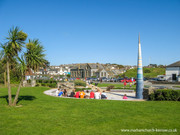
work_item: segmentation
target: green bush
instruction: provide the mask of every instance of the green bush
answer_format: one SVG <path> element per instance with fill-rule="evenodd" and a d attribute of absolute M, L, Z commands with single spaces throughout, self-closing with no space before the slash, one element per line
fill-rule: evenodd
<path fill-rule="evenodd" d="M 43 80 L 43 83 L 49 83 L 49 80 Z"/>
<path fill-rule="evenodd" d="M 164 101 L 162 100 L 169 101 L 180 101 L 180 91 L 178 90 L 156 90 L 155 92 L 149 95 L 149 100 Z"/>
<path fill-rule="evenodd" d="M 75 91 L 76 92 L 83 90 L 91 90 L 91 88 L 76 88 Z"/>
<path fill-rule="evenodd" d="M 47 84 L 45 83 L 41 83 L 41 86 L 47 86 Z"/>
<path fill-rule="evenodd" d="M 111 91 L 109 90 L 114 88 L 114 86 L 112 85 L 108 86 L 107 87 L 107 91 Z"/>
<path fill-rule="evenodd" d="M 37 83 L 36 86 L 37 87 L 41 86 L 41 84 L 39 83 Z"/>
<path fill-rule="evenodd" d="M 31 83 L 31 82 L 30 78 L 28 81 L 27 79 L 27 83 Z"/>
<path fill-rule="evenodd" d="M 150 73 L 152 72 L 148 69 L 146 69 L 145 68 L 144 73 Z"/>
<path fill-rule="evenodd" d="M 42 83 L 42 80 L 37 80 L 38 83 Z"/>
<path fill-rule="evenodd" d="M 86 82 L 85 82 L 81 80 L 75 80 L 74 82 L 75 86 L 82 86 L 86 87 Z"/>
<path fill-rule="evenodd" d="M 57 84 L 55 83 L 49 83 L 48 86 L 52 88 L 56 88 L 57 86 Z"/>

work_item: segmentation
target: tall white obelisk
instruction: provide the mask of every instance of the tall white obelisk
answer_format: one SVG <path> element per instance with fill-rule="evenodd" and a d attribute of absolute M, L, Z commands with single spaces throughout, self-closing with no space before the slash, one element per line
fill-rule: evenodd
<path fill-rule="evenodd" d="M 138 49 L 138 58 L 137 69 L 137 73 L 136 88 L 136 98 L 141 99 L 143 99 L 143 90 L 144 86 L 143 81 L 143 74 L 142 59 L 141 47 L 140 38 L 140 34 L 139 34 Z"/>

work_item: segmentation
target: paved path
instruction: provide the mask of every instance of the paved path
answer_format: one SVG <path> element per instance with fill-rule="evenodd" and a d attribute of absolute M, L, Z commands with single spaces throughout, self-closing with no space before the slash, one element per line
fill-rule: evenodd
<path fill-rule="evenodd" d="M 109 100 L 114 100 L 129 101 L 146 101 L 144 100 L 140 100 L 135 98 L 135 93 L 129 93 L 115 92 L 106 92 L 108 98 L 106 99 Z M 57 89 L 53 89 L 45 91 L 44 90 L 44 94 L 57 97 L 55 93 Z M 123 95 L 126 94 L 128 98 L 129 99 L 123 99 Z M 71 98 L 69 97 L 63 97 L 66 98 Z"/>

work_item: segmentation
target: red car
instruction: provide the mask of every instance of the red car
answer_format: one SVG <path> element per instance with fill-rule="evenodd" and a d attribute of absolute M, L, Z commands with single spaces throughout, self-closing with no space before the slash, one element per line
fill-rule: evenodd
<path fill-rule="evenodd" d="M 126 83 L 132 82 L 136 82 L 135 81 L 134 77 L 133 79 L 125 79 L 120 81 L 122 82 L 126 81 Z"/>

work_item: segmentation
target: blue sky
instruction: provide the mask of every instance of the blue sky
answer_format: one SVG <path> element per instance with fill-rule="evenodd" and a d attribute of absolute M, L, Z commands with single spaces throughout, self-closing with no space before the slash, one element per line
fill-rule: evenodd
<path fill-rule="evenodd" d="M 143 65 L 148 65 L 149 63 L 158 64 L 170 64 L 179 60 L 180 60 L 180 0 L 0 0 L 0 42 L 3 43 L 9 29 L 13 26 L 19 26 L 24 32 L 28 33 L 28 38 L 38 38 L 44 46 L 47 54 L 47 58 L 53 66 L 54 65 L 76 63 L 114 63 L 126 65 L 136 65 L 137 61 L 138 43 L 138 34 L 140 31 L 142 49 Z"/>

